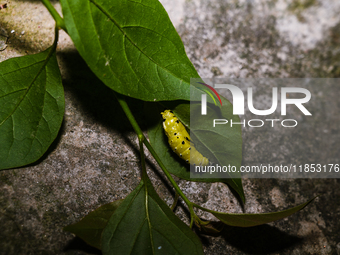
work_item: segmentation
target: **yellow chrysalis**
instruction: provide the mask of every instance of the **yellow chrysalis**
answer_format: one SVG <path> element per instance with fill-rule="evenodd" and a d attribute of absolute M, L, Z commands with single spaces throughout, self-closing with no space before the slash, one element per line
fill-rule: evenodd
<path fill-rule="evenodd" d="M 173 112 L 169 110 L 165 110 L 165 111 L 161 113 L 163 118 L 163 127 L 168 138 L 168 141 L 170 146 L 174 152 L 188 163 L 195 165 L 200 165 L 205 166 L 209 164 L 209 160 L 200 153 L 196 149 L 190 142 L 190 136 L 184 126 L 173 113 Z"/>

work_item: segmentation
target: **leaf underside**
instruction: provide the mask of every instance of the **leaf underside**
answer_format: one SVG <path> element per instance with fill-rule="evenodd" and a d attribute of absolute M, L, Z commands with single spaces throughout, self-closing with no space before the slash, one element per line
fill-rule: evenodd
<path fill-rule="evenodd" d="M 268 223 L 282 219 L 291 215 L 301 210 L 314 200 L 314 198 L 304 203 L 299 205 L 295 207 L 285 210 L 277 212 L 268 213 L 252 214 L 231 214 L 213 211 L 200 207 L 199 208 L 206 211 L 210 212 L 222 222 L 227 225 L 231 226 L 244 227 L 251 227 Z"/>
<path fill-rule="evenodd" d="M 72 233 L 76 235 L 81 238 L 90 245 L 98 249 L 101 249 L 101 235 L 108 221 L 115 211 L 124 200 L 118 200 L 111 203 L 102 206 L 91 212 L 78 222 L 74 224 L 65 227 L 64 230 Z"/>

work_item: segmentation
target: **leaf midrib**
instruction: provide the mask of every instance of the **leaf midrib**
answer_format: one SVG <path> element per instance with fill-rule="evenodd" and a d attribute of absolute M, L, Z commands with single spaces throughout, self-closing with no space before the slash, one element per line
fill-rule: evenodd
<path fill-rule="evenodd" d="M 144 183 L 145 195 L 145 202 L 146 218 L 148 223 L 150 239 L 152 250 L 153 254 L 155 254 L 155 250 L 153 238 L 152 232 L 152 228 L 151 221 L 149 213 L 148 193 L 147 182 Z"/>

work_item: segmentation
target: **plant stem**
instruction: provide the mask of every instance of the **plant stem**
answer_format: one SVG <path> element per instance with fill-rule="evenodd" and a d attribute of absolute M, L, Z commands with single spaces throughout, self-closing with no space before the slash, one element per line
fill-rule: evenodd
<path fill-rule="evenodd" d="M 145 140 L 144 134 L 143 133 L 134 117 L 127 104 L 124 96 L 121 94 L 113 92 L 122 108 L 127 117 L 131 124 L 134 130 L 137 134 L 139 141 L 142 142 Z"/>
<path fill-rule="evenodd" d="M 142 170 L 142 178 L 144 182 L 145 184 L 146 182 L 146 180 L 148 176 L 147 177 L 146 165 L 145 160 L 144 145 L 142 141 L 139 141 L 140 151 L 141 162 Z"/>
<path fill-rule="evenodd" d="M 179 196 L 180 195 L 176 192 L 174 200 L 172 205 L 171 208 L 172 212 L 174 210 L 177 204 Z"/>
<path fill-rule="evenodd" d="M 168 179 L 171 183 L 175 189 L 177 193 L 178 193 L 188 206 L 190 212 L 191 218 L 190 227 L 192 227 L 194 219 L 195 215 L 196 216 L 193 210 L 193 203 L 189 201 L 189 200 L 182 191 L 177 184 L 168 171 L 155 151 L 149 142 L 148 142 L 145 138 L 144 143 L 159 165 Z"/>
<path fill-rule="evenodd" d="M 161 160 L 158 156 L 149 142 L 145 139 L 144 143 L 157 162 L 167 177 L 178 193 L 186 203 L 189 207 L 189 205 L 191 206 L 192 204 L 184 194 L 179 187 L 166 168 L 163 164 Z"/>
<path fill-rule="evenodd" d="M 64 20 L 55 9 L 52 4 L 51 4 L 49 0 L 41 0 L 42 2 L 48 10 L 54 19 L 56 23 L 56 27 L 59 29 L 63 29 L 63 30 L 67 31 L 64 21 Z"/>
<path fill-rule="evenodd" d="M 53 45 L 52 44 L 53 51 L 56 51 L 57 46 L 59 37 L 59 30 L 56 26 L 55 28 L 55 35 Z"/>
<path fill-rule="evenodd" d="M 140 143 L 144 143 L 159 165 L 168 179 L 171 183 L 176 191 L 181 197 L 185 202 L 189 208 L 190 213 L 191 217 L 190 227 L 192 227 L 194 220 L 195 216 L 196 216 L 193 210 L 193 203 L 189 201 L 189 200 L 182 191 L 179 187 L 166 168 L 159 157 L 156 152 L 148 141 L 145 137 L 143 133 L 135 119 L 128 106 L 123 95 L 116 93 L 114 93 L 118 100 L 133 128 L 137 134 L 139 139 Z M 146 170 L 142 170 L 145 171 L 145 175 L 146 174 Z"/>
<path fill-rule="evenodd" d="M 200 206 L 200 205 L 193 203 L 192 203 L 194 207 L 196 207 L 204 211 L 212 213 L 215 213 L 216 211 L 211 210 Z"/>

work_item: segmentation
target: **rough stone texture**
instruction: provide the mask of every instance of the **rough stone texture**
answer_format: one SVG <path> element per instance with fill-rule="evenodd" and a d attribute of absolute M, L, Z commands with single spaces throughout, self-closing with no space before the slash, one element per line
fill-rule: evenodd
<path fill-rule="evenodd" d="M 124 197 L 137 185 L 140 179 L 137 139 L 119 107 L 106 88 L 95 79 L 77 53 L 67 35 L 62 32 L 58 49 L 58 58 L 65 86 L 66 108 L 64 123 L 56 141 L 42 159 L 30 166 L 0 172 L 0 254 L 98 254 L 97 250 L 90 248 L 70 234 L 62 232 L 63 227 L 80 219 L 90 211 L 105 203 Z M 189 57 L 202 77 L 251 77 L 340 77 L 340 1 L 296 0 L 251 1 L 199 0 L 191 1 L 179 0 L 162 0 L 184 43 Z M 267 225 L 247 229 L 228 227 L 218 236 L 201 236 L 206 254 L 340 254 L 340 202 L 339 179 L 247 179 L 243 181 L 247 201 L 243 210 L 250 213 L 266 212 L 282 210 L 304 202 L 316 195 L 321 195 L 311 205 L 293 216 Z M 36 53 L 48 47 L 53 41 L 53 20 L 39 1 L 12 1 L 7 1 L 9 7 L 0 11 L 0 26 L 6 30 L 9 37 L 7 48 L 0 52 L 0 61 L 17 56 Z M 210 184 L 194 183 L 178 180 L 183 191 L 194 201 L 215 210 L 230 212 L 242 212 L 242 208 L 229 189 L 222 184 Z M 264 138 L 259 134 L 254 135 L 246 129 L 244 133 L 244 163 L 253 162 L 264 156 L 267 150 L 255 150 Z M 173 198 L 169 191 L 169 185 L 154 166 L 150 157 L 150 176 L 160 197 L 170 204 Z M 334 148 L 332 158 L 339 161 L 339 136 L 324 137 Z M 335 134 L 340 123 L 338 111 L 334 110 L 324 117 L 333 120 L 334 127 L 327 127 Z M 304 141 L 306 148 L 319 149 L 312 138 Z M 176 211 L 182 220 L 189 220 L 179 205 Z M 292 155 L 302 153 L 303 147 L 297 148 L 287 148 Z M 132 107 L 137 113 L 140 106 L 138 102 L 131 100 Z M 333 109 L 339 109 L 339 103 L 333 100 Z M 304 152 L 303 161 L 310 154 Z M 59 11 L 59 2 L 53 2 Z M 99 92 L 91 90 L 95 85 Z"/>

